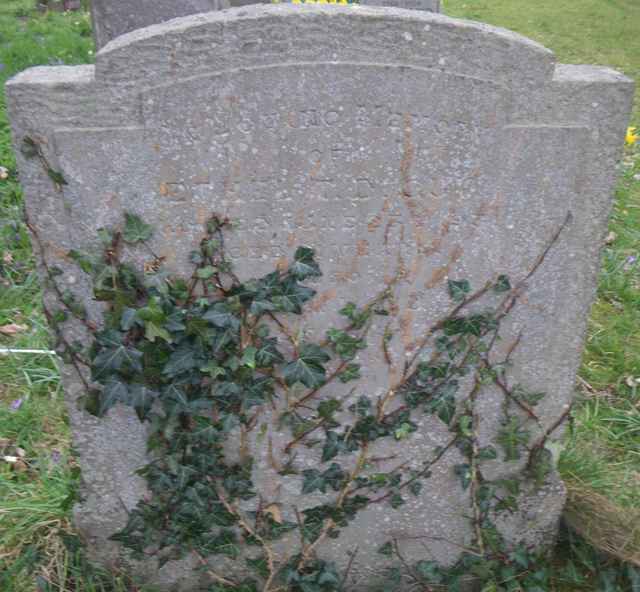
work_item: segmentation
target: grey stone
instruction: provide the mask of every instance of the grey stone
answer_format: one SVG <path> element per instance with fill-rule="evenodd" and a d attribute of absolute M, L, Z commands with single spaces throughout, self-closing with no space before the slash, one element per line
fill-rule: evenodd
<path fill-rule="evenodd" d="M 228 7 L 228 0 L 92 0 L 91 7 L 93 31 L 96 48 L 99 49 L 116 37 L 142 27 L 197 13 L 213 11 Z"/>
<path fill-rule="evenodd" d="M 41 267 L 57 265 L 65 274 L 58 280 L 88 306 L 90 320 L 100 323 L 101 308 L 91 299 L 89 281 L 66 255 L 69 249 L 96 245 L 96 229 L 118 223 L 124 211 L 135 211 L 157 228 L 151 245 L 173 271 L 185 273 L 189 251 L 200 241 L 204 221 L 214 210 L 239 222 L 227 245 L 242 279 L 263 275 L 302 243 L 315 248 L 324 271 L 312 309 L 299 325 L 311 337 L 321 338 L 347 301 L 367 302 L 400 272 L 393 315 L 373 326 L 368 348 L 358 356 L 365 375 L 357 390 L 378 397 L 394 385 L 424 332 L 450 309 L 445 280 L 467 278 L 478 288 L 501 272 L 524 285 L 519 301 L 503 323 L 494 356 L 501 361 L 517 340 L 505 381 L 549 394 L 536 409 L 541 425 L 529 424 L 534 443 L 556 424 L 571 403 L 589 309 L 594 296 L 602 241 L 611 205 L 615 172 L 632 100 L 633 82 L 609 68 L 557 64 L 552 53 L 534 42 L 504 30 L 421 11 L 366 7 L 272 5 L 238 8 L 187 17 L 121 35 L 96 55 L 96 66 L 31 68 L 7 82 L 7 99 L 16 149 L 27 136 L 38 140 L 51 167 L 62 172 L 68 184 L 56 189 L 38 161 L 17 154 L 28 214 Z M 394 511 L 382 503 L 368 508 L 320 553 L 344 566 L 355 547 L 359 549 L 348 580 L 353 589 L 365 589 L 388 564 L 375 550 L 394 536 L 408 562 L 427 557 L 451 565 L 471 539 L 469 492 L 461 489 L 453 468 L 465 458 L 452 446 L 436 466 L 421 495 Z M 75 400 L 85 390 L 77 370 L 65 365 L 63 375 L 75 441 L 83 471 L 83 497 L 75 516 L 96 556 L 112 563 L 122 558 L 107 537 L 120 528 L 145 486 L 133 472 L 145 461 L 145 429 L 128 409 L 116 408 L 100 421 L 79 410 Z M 542 487 L 523 486 L 521 510 L 496 522 L 510 543 L 548 544 L 554 535 L 565 494 L 554 472 Z M 323 498 L 299 495 L 301 477 L 276 475 L 265 446 L 251 436 L 255 483 L 265 500 L 282 503 L 286 516 Z M 410 439 L 383 445 L 380 456 L 397 455 L 417 469 L 451 434 L 439 419 L 426 416 Z M 497 388 L 484 386 L 476 403 L 481 445 L 494 443 L 504 398 Z M 190 589 L 193 558 L 156 574 L 150 565 L 135 565 L 138 572 L 170 589 Z M 506 463 L 501 458 L 481 466 L 485 479 L 521 476 L 527 459 Z M 273 426 L 266 409 L 263 419 L 277 458 L 291 435 Z M 295 459 L 298 469 L 318 465 L 318 452 L 304 448 Z M 391 323 L 390 365 L 384 364 L 381 344 L 386 322 Z M 65 328 L 69 338 L 89 339 L 70 322 Z M 45 303 L 53 309 L 57 294 L 45 285 Z M 552 247 L 544 251 L 565 220 L 569 220 Z M 348 386 L 332 389 L 331 396 L 349 395 Z M 132 251 L 132 261 L 141 264 L 146 255 Z"/>
<path fill-rule="evenodd" d="M 269 4 L 272 0 L 92 0 L 92 17 L 94 38 L 97 50 L 118 36 L 136 29 L 165 22 L 175 18 L 233 7 L 245 6 L 252 4 Z M 384 6 L 440 12 L 440 0 L 360 0 L 359 4 L 377 6 Z M 303 0 L 310 4 L 319 0 Z M 292 0 L 281 0 L 285 3 Z"/>

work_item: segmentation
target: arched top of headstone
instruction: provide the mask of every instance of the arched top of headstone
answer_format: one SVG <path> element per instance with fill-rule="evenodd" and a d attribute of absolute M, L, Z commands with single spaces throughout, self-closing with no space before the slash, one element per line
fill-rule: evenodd
<path fill-rule="evenodd" d="M 183 17 L 130 32 L 110 42 L 97 55 L 97 75 L 106 85 L 135 83 L 136 87 L 160 84 L 178 76 L 194 76 L 201 73 L 277 63 L 316 62 L 345 62 L 398 65 L 439 70 L 492 81 L 509 86 L 541 84 L 551 78 L 555 62 L 553 53 L 536 42 L 507 30 L 479 23 L 452 18 L 430 12 L 366 6 L 306 5 L 278 4 L 241 7 Z"/>

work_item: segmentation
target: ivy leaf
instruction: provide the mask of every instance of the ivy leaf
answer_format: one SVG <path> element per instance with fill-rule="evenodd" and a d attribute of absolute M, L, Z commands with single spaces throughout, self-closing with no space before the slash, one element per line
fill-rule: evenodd
<path fill-rule="evenodd" d="M 55 183 L 59 185 L 66 185 L 68 184 L 62 173 L 51 168 L 47 166 L 47 173 L 51 180 Z"/>
<path fill-rule="evenodd" d="M 122 341 L 122 336 L 118 331 L 108 330 L 100 335 L 97 339 L 100 348 L 93 361 L 92 368 L 97 371 L 94 374 L 96 379 L 105 373 L 112 371 L 119 371 L 130 370 L 141 372 L 142 370 L 141 359 L 143 355 L 139 350 L 125 345 Z"/>
<path fill-rule="evenodd" d="M 212 554 L 220 554 L 235 559 L 239 556 L 240 552 L 237 542 L 236 534 L 232 530 L 222 529 L 218 535 L 210 539 L 206 545 L 206 550 Z"/>
<path fill-rule="evenodd" d="M 121 313 L 120 322 L 120 328 L 124 331 L 128 331 L 132 328 L 136 321 L 136 316 L 137 312 L 134 308 L 125 307 Z"/>
<path fill-rule="evenodd" d="M 312 493 L 319 489 L 322 493 L 326 493 L 326 482 L 320 471 L 314 469 L 302 470 L 303 477 L 302 494 L 307 494 Z"/>
<path fill-rule="evenodd" d="M 335 491 L 340 491 L 341 488 L 344 482 L 347 477 L 347 475 L 337 463 L 332 463 L 330 466 L 322 475 L 326 483 Z"/>
<path fill-rule="evenodd" d="M 303 478 L 302 494 L 312 493 L 317 490 L 326 493 L 327 486 L 331 487 L 334 491 L 339 491 L 346 477 L 346 474 L 337 463 L 332 463 L 330 467 L 322 473 L 315 469 L 302 470 Z"/>
<path fill-rule="evenodd" d="M 327 337 L 337 354 L 344 360 L 352 359 L 356 355 L 358 351 L 366 347 L 364 340 L 353 336 L 344 331 L 332 328 L 327 331 Z"/>
<path fill-rule="evenodd" d="M 128 404 L 130 399 L 129 394 L 129 390 L 127 384 L 120 380 L 113 378 L 107 381 L 100 395 L 99 402 L 98 415 L 102 416 L 112 407 L 118 403 Z"/>
<path fill-rule="evenodd" d="M 172 343 L 172 339 L 170 335 L 167 330 L 157 325 L 151 321 L 145 322 L 145 338 L 153 343 L 158 338 L 162 339 L 168 343 Z"/>
<path fill-rule="evenodd" d="M 359 417 L 365 417 L 369 412 L 371 408 L 371 401 L 364 395 L 359 397 L 356 403 L 349 406 L 349 411 L 355 414 Z"/>
<path fill-rule="evenodd" d="M 282 371 L 286 384 L 289 386 L 297 382 L 299 382 L 309 388 L 315 388 L 324 383 L 326 372 L 323 364 L 330 360 L 330 355 L 321 347 L 317 344 L 305 343 L 300 349 L 299 354 L 297 359 L 285 365 Z"/>
<path fill-rule="evenodd" d="M 245 560 L 248 566 L 260 576 L 266 580 L 269 575 L 268 560 L 263 556 L 253 558 L 246 558 Z M 244 584 L 240 584 L 237 588 L 237 592 L 257 592 L 257 588 L 254 586 L 252 580 L 250 584 L 245 587 Z"/>
<path fill-rule="evenodd" d="M 170 376 L 174 376 L 191 369 L 196 368 L 198 364 L 193 347 L 189 343 L 184 343 L 176 350 L 171 354 L 168 361 L 163 368 L 163 374 Z"/>
<path fill-rule="evenodd" d="M 340 410 L 341 406 L 340 402 L 336 399 L 329 399 L 321 402 L 318 406 L 318 416 L 327 421 L 333 421 L 333 416 L 336 411 Z"/>
<path fill-rule="evenodd" d="M 39 152 L 39 148 L 35 140 L 28 136 L 24 136 L 20 149 L 20 150 L 24 157 L 29 159 L 38 156 Z"/>
<path fill-rule="evenodd" d="M 284 361 L 284 357 L 277 348 L 277 338 L 268 338 L 263 340 L 255 355 L 256 365 L 260 368 L 269 368 L 281 363 Z"/>
<path fill-rule="evenodd" d="M 416 562 L 415 566 L 415 570 L 423 580 L 431 584 L 440 584 L 444 582 L 443 574 L 440 567 L 437 562 L 425 560 Z"/>
<path fill-rule="evenodd" d="M 487 446 L 482 448 L 478 452 L 478 460 L 481 461 L 493 460 L 497 458 L 497 453 L 496 449 L 492 446 Z"/>
<path fill-rule="evenodd" d="M 410 434 L 414 430 L 411 424 L 405 422 L 400 425 L 394 432 L 394 436 L 396 440 L 402 440 L 408 438 Z"/>
<path fill-rule="evenodd" d="M 249 384 L 245 386 L 243 396 L 242 406 L 245 410 L 255 405 L 260 405 L 264 403 L 266 398 L 273 394 L 273 379 L 268 376 L 263 376 L 255 379 Z"/>
<path fill-rule="evenodd" d="M 278 293 L 272 296 L 271 301 L 273 304 L 273 309 L 279 311 L 297 314 L 301 314 L 302 310 L 302 305 L 314 297 L 317 292 L 313 289 L 302 285 L 294 281 L 286 281 L 282 286 Z"/>
<path fill-rule="evenodd" d="M 402 496 L 398 493 L 396 493 L 391 496 L 390 500 L 390 504 L 393 509 L 397 509 L 405 503 L 405 501 Z"/>
<path fill-rule="evenodd" d="M 144 384 L 134 384 L 130 386 L 131 404 L 136 410 L 140 418 L 144 419 L 148 414 L 151 409 L 153 403 L 157 398 L 159 394 L 158 392 L 150 388 Z"/>
<path fill-rule="evenodd" d="M 497 435 L 497 442 L 502 448 L 505 454 L 505 461 L 508 462 L 517 460 L 521 458 L 521 449 L 529 442 L 529 432 L 523 430 L 517 417 L 513 416 L 504 421 Z"/>
<path fill-rule="evenodd" d="M 320 588 L 320 590 L 337 590 L 341 580 L 333 565 L 322 561 L 320 570 L 317 579 L 317 584 Z M 307 592 L 302 584 L 303 592 Z"/>
<path fill-rule="evenodd" d="M 458 464 L 454 466 L 454 471 L 455 475 L 459 477 L 463 490 L 466 490 L 469 486 L 471 482 L 471 470 L 470 465 L 465 463 L 466 464 Z"/>
<path fill-rule="evenodd" d="M 210 266 L 206 266 L 201 268 L 197 269 L 196 276 L 200 279 L 206 280 L 210 278 L 218 271 L 216 267 Z"/>
<path fill-rule="evenodd" d="M 512 289 L 511 285 L 508 275 L 499 275 L 493 287 L 494 291 L 497 293 L 503 293 Z"/>
<path fill-rule="evenodd" d="M 417 497 L 421 492 L 423 487 L 421 481 L 417 480 L 415 480 L 410 483 L 408 487 L 409 491 L 415 496 Z"/>
<path fill-rule="evenodd" d="M 467 295 L 471 290 L 470 283 L 466 280 L 454 281 L 456 280 L 448 280 L 447 285 L 449 294 L 451 298 L 455 302 L 461 302 L 465 299 Z"/>
<path fill-rule="evenodd" d="M 235 331 L 239 330 L 240 326 L 240 320 L 233 313 L 227 303 L 223 302 L 218 302 L 211 307 L 202 317 L 204 320 L 208 321 L 216 327 L 223 329 L 231 329 Z"/>
<path fill-rule="evenodd" d="M 537 392 L 529 391 L 521 385 L 519 384 L 513 387 L 511 394 L 517 399 L 524 402 L 533 407 L 535 407 L 547 394 L 543 392 Z"/>
<path fill-rule="evenodd" d="M 339 314 L 340 314 L 350 320 L 352 328 L 359 329 L 365 325 L 371 314 L 370 309 L 366 308 L 362 309 L 358 309 L 355 303 L 349 301 L 343 308 L 339 310 Z M 381 314 L 385 311 L 376 311 Z"/>
<path fill-rule="evenodd" d="M 441 392 L 426 402 L 424 408 L 426 412 L 437 415 L 442 422 L 449 426 L 455 415 L 456 409 L 456 402 L 453 394 L 457 389 L 458 385 L 457 381 L 451 381 L 456 384 L 449 387 L 451 388 L 443 388 Z"/>
<path fill-rule="evenodd" d="M 346 365 L 344 369 L 338 375 L 339 380 L 344 383 L 361 378 L 360 369 L 360 364 L 355 363 L 351 363 Z"/>
<path fill-rule="evenodd" d="M 208 374 L 214 379 L 220 376 L 225 374 L 225 370 L 221 367 L 214 361 L 210 360 L 206 365 L 200 367 L 199 370 L 204 373 Z"/>
<path fill-rule="evenodd" d="M 93 275 L 98 267 L 100 266 L 101 262 L 94 257 L 84 252 L 76 250 L 70 250 L 67 255 L 80 267 L 82 271 L 88 274 Z"/>
<path fill-rule="evenodd" d="M 321 461 L 326 462 L 334 458 L 339 454 L 356 450 L 358 447 L 357 443 L 352 439 L 347 442 L 344 437 L 333 431 L 327 431 L 325 442 L 323 446 Z"/>
<path fill-rule="evenodd" d="M 252 346 L 248 346 L 243 352 L 241 360 L 241 364 L 251 369 L 255 369 L 256 365 L 256 357 L 257 349 Z"/>
<path fill-rule="evenodd" d="M 124 241 L 131 244 L 147 241 L 153 235 L 153 229 L 151 225 L 145 223 L 138 215 L 127 212 L 125 215 L 125 223 L 122 235 Z"/>
<path fill-rule="evenodd" d="M 496 327 L 496 322 L 492 315 L 488 313 L 486 314 L 473 314 L 466 316 L 456 317 L 447 319 L 442 327 L 446 336 L 460 335 L 471 335 L 479 337 L 485 332 Z"/>
<path fill-rule="evenodd" d="M 393 548 L 393 543 L 390 541 L 388 541 L 382 545 L 377 549 L 377 553 L 378 553 L 385 556 L 390 556 L 393 554 L 394 546 Z"/>
<path fill-rule="evenodd" d="M 308 247 L 298 247 L 294 255 L 294 263 L 289 267 L 289 271 L 297 280 L 303 280 L 312 277 L 318 277 L 322 275 L 318 264 L 314 259 L 314 250 Z"/>

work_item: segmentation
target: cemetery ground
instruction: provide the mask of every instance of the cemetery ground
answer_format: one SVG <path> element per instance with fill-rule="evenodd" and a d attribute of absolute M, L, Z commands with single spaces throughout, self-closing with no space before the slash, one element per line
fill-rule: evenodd
<path fill-rule="evenodd" d="M 565 532 L 553 560 L 554 590 L 640 590 L 640 331 L 640 143 L 629 143 L 625 150 L 596 303 L 593 309 L 578 388 L 579 394 L 560 458 L 560 468 L 569 490 L 566 520 L 583 538 Z M 114 579 L 96 571 L 82 561 L 69 520 L 78 474 L 70 444 L 59 380 L 52 356 L 45 353 L 0 355 L 0 592 L 54 591 L 123 592 L 138 590 L 121 578 Z M 634 0 L 444 0 L 445 14 L 474 19 L 509 28 L 532 38 L 553 49 L 561 62 L 606 64 L 640 81 L 640 4 Z M 50 345 L 43 315 L 31 248 L 21 216 L 21 198 L 3 103 L 0 99 L 0 347 L 48 350 Z M 32 0 L 0 0 L 0 83 L 29 66 L 40 64 L 77 64 L 91 62 L 94 50 L 87 13 L 35 13 Z M 640 99 L 636 99 L 632 124 L 640 128 Z M 626 565 L 612 558 L 627 559 Z"/>

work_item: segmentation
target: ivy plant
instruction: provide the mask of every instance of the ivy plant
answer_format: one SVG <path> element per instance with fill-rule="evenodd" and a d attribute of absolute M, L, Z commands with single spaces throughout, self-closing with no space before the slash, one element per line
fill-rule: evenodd
<path fill-rule="evenodd" d="M 149 464 L 141 470 L 150 491 L 129 514 L 126 526 L 112 537 L 139 559 L 154 557 L 160 564 L 194 554 L 210 579 L 213 592 L 331 592 L 345 590 L 355 553 L 344 570 L 322 559 L 322 546 L 331 544 L 365 507 L 385 503 L 390 513 L 426 491 L 432 471 L 450 449 L 456 448 L 466 460 L 452 468 L 462 489 L 470 492 L 469 522 L 474 538 L 453 566 L 446 568 L 426 559 L 412 564 L 401 555 L 397 541 L 391 538 L 377 550 L 383 558 L 396 560 L 380 588 L 386 592 L 406 589 L 407 584 L 424 591 L 440 587 L 461 591 L 470 578 L 480 583 L 483 591 L 547 590 L 549 573 L 537 551 L 505 542 L 495 525 L 495 515 L 515 510 L 523 479 L 542 483 L 552 466 L 544 444 L 566 416 L 544 430 L 534 408 L 545 395 L 508 382 L 507 373 L 515 343 L 503 361 L 496 362 L 492 354 L 502 323 L 570 219 L 565 220 L 522 281 L 514 284 L 502 273 L 475 291 L 466 278 L 448 280 L 451 310 L 427 330 L 406 363 L 396 384 L 378 398 L 356 393 L 358 382 L 366 371 L 358 362 L 360 353 L 369 346 L 370 328 L 392 312 L 395 286 L 392 282 L 366 303 L 348 302 L 340 311 L 340 322 L 315 341 L 291 329 L 291 318 L 300 317 L 316 293 L 312 284 L 323 272 L 312 248 L 298 246 L 289 264 L 250 281 L 238 278 L 225 251 L 226 234 L 233 231 L 231 221 L 215 214 L 207 221 L 201 242 L 190 256 L 192 269 L 180 275 L 169 275 L 149 245 L 154 228 L 129 211 L 120 227 L 100 230 L 102 253 L 71 251 L 68 256 L 92 279 L 95 299 L 107 305 L 102 324 L 93 324 L 77 299 L 58 285 L 59 270 L 44 263 L 50 286 L 58 297 L 60 309 L 45 311 L 57 331 L 59 351 L 87 383 L 86 410 L 102 417 L 115 405 L 131 406 L 148 428 Z M 280 456 L 271 460 L 280 475 L 298 475 L 301 496 L 321 494 L 322 502 L 301 511 L 264 498 L 254 483 L 254 460 L 246 444 L 253 435 L 263 444 L 261 414 L 270 409 L 279 429 L 291 435 Z M 449 428 L 450 439 L 412 468 L 401 462 L 392 470 L 380 471 L 371 450 L 378 439 L 399 442 L 411 439 L 421 415 L 432 416 Z M 477 401 L 488 385 L 503 394 L 503 416 L 494 446 L 479 446 Z M 491 482 L 483 476 L 483 464 L 496 460 L 522 463 L 521 477 Z M 73 318 L 94 337 L 89 348 L 67 341 L 62 327 Z M 238 563 L 246 578 L 216 572 L 213 566 L 216 555 Z M 151 258 L 142 271 L 125 261 L 124 252 L 144 248 Z M 302 445 L 317 451 L 317 467 L 299 467 L 295 456 Z M 36 143 L 25 142 L 30 155 L 47 163 Z M 382 363 L 391 363 L 385 346 L 393 336 L 384 329 Z M 240 441 L 239 452 L 229 454 L 227 442 Z M 61 188 L 65 179 L 57 172 L 53 181 Z"/>

